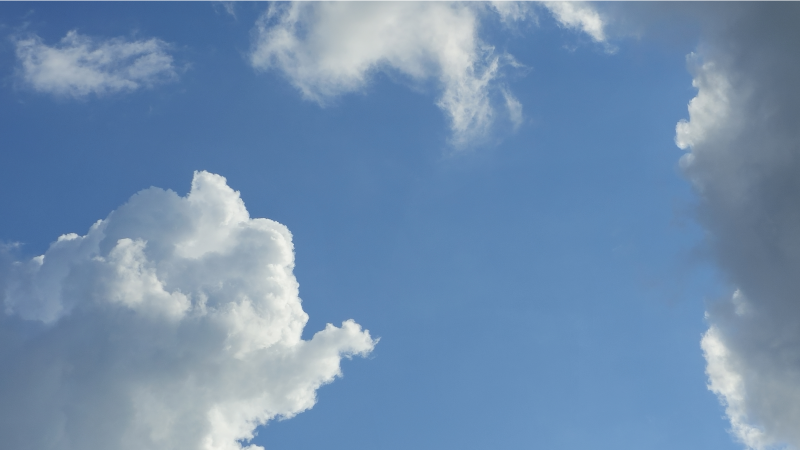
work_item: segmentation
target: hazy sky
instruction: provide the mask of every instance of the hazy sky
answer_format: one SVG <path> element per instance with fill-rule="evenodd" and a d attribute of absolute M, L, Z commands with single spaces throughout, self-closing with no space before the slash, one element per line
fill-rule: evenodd
<path fill-rule="evenodd" d="M 0 346 L 0 447 L 24 450 L 460 449 L 800 449 L 800 107 L 799 6 L 793 3 L 126 3 L 2 3 L 0 7 Z"/>

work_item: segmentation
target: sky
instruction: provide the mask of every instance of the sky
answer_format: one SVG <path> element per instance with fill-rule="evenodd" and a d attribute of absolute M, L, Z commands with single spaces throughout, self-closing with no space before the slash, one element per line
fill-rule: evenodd
<path fill-rule="evenodd" d="M 0 448 L 86 450 L 439 449 L 800 449 L 800 308 L 797 297 L 800 262 L 800 108 L 797 7 L 794 3 L 510 3 L 0 2 L 0 415 Z"/>

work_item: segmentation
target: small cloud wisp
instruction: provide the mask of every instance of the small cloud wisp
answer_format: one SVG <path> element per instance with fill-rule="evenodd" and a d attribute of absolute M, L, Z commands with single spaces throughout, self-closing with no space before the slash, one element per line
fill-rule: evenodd
<path fill-rule="evenodd" d="M 177 79 L 173 58 L 169 53 L 169 45 L 158 39 L 130 41 L 120 38 L 101 40 L 81 35 L 73 29 L 58 44 L 51 46 L 45 44 L 41 38 L 35 35 L 14 39 L 19 68 L 19 76 L 24 83 L 36 91 L 63 97 L 84 98 L 93 94 L 97 96 L 134 91 Z"/>

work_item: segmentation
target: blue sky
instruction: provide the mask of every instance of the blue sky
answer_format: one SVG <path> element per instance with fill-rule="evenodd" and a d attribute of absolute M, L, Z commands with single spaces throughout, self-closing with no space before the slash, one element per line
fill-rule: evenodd
<path fill-rule="evenodd" d="M 795 96 L 789 91 L 797 57 L 789 50 L 797 8 L 790 6 L 562 4 L 360 4 L 177 3 L 0 3 L 0 244 L 0 286 L 6 313 L 0 324 L 0 420 L 6 446 L 40 448 L 290 449 L 329 448 L 721 449 L 798 447 L 797 338 L 790 332 L 799 317 L 794 301 L 795 234 Z"/>

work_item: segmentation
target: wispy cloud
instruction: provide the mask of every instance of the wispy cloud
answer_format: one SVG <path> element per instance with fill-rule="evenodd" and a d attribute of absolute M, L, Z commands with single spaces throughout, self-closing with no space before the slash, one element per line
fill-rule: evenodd
<path fill-rule="evenodd" d="M 498 81 L 501 70 L 511 58 L 496 53 L 494 48 L 482 42 L 478 35 L 479 15 L 485 11 L 466 4 L 438 3 L 434 2 L 364 3 L 331 2 L 327 3 L 294 3 L 289 5 L 271 6 L 258 23 L 250 61 L 259 70 L 280 70 L 306 99 L 325 104 L 335 97 L 347 93 L 362 90 L 375 72 L 384 71 L 398 73 L 415 81 L 436 80 L 441 87 L 441 94 L 436 104 L 446 113 L 450 123 L 453 143 L 457 146 L 465 146 L 486 136 L 495 117 L 492 96 L 499 96 Z"/>
<path fill-rule="evenodd" d="M 237 17 L 236 12 L 235 1 L 220 1 L 214 3 L 215 11 L 217 8 L 217 6 L 221 6 L 225 13 L 229 15 L 236 20 Z"/>
<path fill-rule="evenodd" d="M 506 107 L 508 111 L 509 117 L 514 126 L 518 127 L 522 124 L 523 120 L 523 107 L 521 102 L 508 91 L 504 90 L 503 93 L 506 103 Z"/>
<path fill-rule="evenodd" d="M 256 427 L 275 417 L 291 417 L 315 405 L 317 388 L 339 376 L 341 357 L 369 354 L 376 342 L 351 319 L 336 327 L 330 324 L 307 341 L 300 338 L 308 317 L 301 306 L 295 275 L 292 236 L 285 226 L 267 219 L 250 217 L 240 197 L 221 176 L 198 171 L 187 196 L 155 188 L 143 190 L 84 234 L 64 234 L 42 255 L 26 261 L 10 262 L 0 246 L 0 279 L 7 317 L 0 319 L 0 330 L 5 338 L 14 334 L 12 323 L 26 322 L 25 328 L 39 331 L 0 341 L 0 442 L 4 448 L 30 448 L 99 450 L 198 449 L 215 450 L 262 449 L 242 443 L 252 438 Z"/>
<path fill-rule="evenodd" d="M 112 93 L 133 91 L 178 78 L 168 44 L 158 39 L 129 41 L 122 38 L 102 40 L 84 36 L 72 30 L 57 44 L 53 46 L 46 45 L 41 38 L 35 35 L 22 38 L 15 38 L 16 54 L 20 66 L 19 75 L 25 84 L 40 92 L 69 97 L 79 98 L 94 94 L 99 96 Z"/>
<path fill-rule="evenodd" d="M 606 40 L 605 23 L 603 19 L 597 11 L 589 2 L 582 0 L 537 0 L 535 1 L 548 9 L 559 23 L 565 27 L 580 30 L 592 37 L 596 42 L 603 42 Z M 507 4 L 509 0 L 505 0 Z"/>

